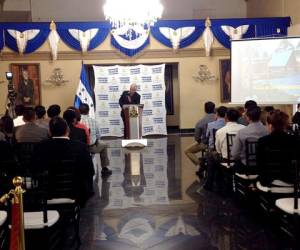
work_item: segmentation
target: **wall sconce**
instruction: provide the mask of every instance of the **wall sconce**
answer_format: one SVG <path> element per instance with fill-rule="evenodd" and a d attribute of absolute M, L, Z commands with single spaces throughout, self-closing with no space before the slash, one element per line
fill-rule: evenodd
<path fill-rule="evenodd" d="M 193 77 L 197 82 L 200 81 L 202 82 L 207 81 L 213 81 L 217 80 L 217 77 L 211 73 L 206 65 L 200 65 L 199 67 L 199 71 L 197 73 L 198 75 Z"/>
<path fill-rule="evenodd" d="M 68 80 L 64 80 L 63 72 L 62 72 L 61 68 L 55 68 L 52 73 L 52 74 L 48 80 L 45 81 L 47 82 L 43 85 L 50 86 L 48 85 L 57 86 L 61 86 L 65 84 L 66 82 L 70 82 Z"/>

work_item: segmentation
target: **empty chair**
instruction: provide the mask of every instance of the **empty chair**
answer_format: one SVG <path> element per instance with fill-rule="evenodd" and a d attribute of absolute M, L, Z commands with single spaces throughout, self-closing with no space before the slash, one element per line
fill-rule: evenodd
<path fill-rule="evenodd" d="M 57 210 L 50 210 L 47 208 L 46 193 L 46 176 L 44 172 L 36 173 L 31 173 L 27 172 L 23 177 L 24 186 L 26 187 L 26 191 L 23 196 L 24 206 L 24 221 L 25 237 L 26 249 L 32 249 L 30 250 L 41 249 L 59 249 L 61 242 L 61 229 L 59 224 L 59 220 L 60 216 Z"/>
<path fill-rule="evenodd" d="M 73 223 L 75 234 L 75 238 L 79 244 L 80 242 L 79 231 L 80 209 L 80 198 L 79 196 L 80 192 L 78 182 L 76 175 L 76 159 L 65 159 L 57 160 L 52 163 L 52 167 L 48 169 L 47 183 L 47 205 L 49 209 L 54 209 L 59 211 L 63 225 L 66 227 L 71 223 Z"/>

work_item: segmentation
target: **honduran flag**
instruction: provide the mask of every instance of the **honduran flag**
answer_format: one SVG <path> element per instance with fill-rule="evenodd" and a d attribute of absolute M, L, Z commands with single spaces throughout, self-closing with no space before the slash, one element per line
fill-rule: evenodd
<path fill-rule="evenodd" d="M 74 105 L 77 109 L 81 105 L 79 104 L 84 103 L 88 104 L 90 109 L 89 113 L 89 117 L 94 118 L 95 118 L 95 111 L 94 106 L 95 108 L 94 102 L 92 96 L 93 96 L 93 92 L 90 85 L 87 77 L 85 67 L 83 63 L 82 66 L 79 83 L 75 97 Z"/>

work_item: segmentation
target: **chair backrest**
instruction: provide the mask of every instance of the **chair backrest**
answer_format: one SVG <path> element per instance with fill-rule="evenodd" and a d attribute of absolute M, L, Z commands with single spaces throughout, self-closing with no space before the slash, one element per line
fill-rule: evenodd
<path fill-rule="evenodd" d="M 216 149 L 215 143 L 216 141 L 216 135 L 217 129 L 214 128 L 213 131 L 213 141 L 214 149 Z"/>
<path fill-rule="evenodd" d="M 24 212 L 35 211 L 42 211 L 43 213 L 43 222 L 46 223 L 48 222 L 47 211 L 47 206 L 46 185 L 46 174 L 44 171 L 38 172 L 40 173 L 34 172 L 30 172 L 28 171 L 22 176 L 23 180 L 23 187 L 25 191 L 23 195 Z"/>
<path fill-rule="evenodd" d="M 298 208 L 298 200 L 300 192 L 300 186 L 299 179 L 300 181 L 299 173 L 300 167 L 299 169 L 300 164 L 300 160 L 298 159 L 292 161 L 292 165 L 295 173 L 294 186 L 294 209 L 297 210 Z"/>
<path fill-rule="evenodd" d="M 262 164 L 264 164 L 263 169 L 260 169 L 262 177 L 265 179 L 270 181 L 275 180 L 279 180 L 291 183 L 293 182 L 295 174 L 294 173 L 292 165 L 293 152 L 291 152 L 291 149 L 276 149 L 268 147 L 266 147 L 264 151 L 264 158 L 267 160 Z"/>
<path fill-rule="evenodd" d="M 31 173 L 31 168 L 33 167 L 34 157 L 34 153 L 38 143 L 24 142 L 20 143 L 16 143 L 14 146 L 14 150 L 17 158 L 17 160 L 21 166 L 25 171 L 29 170 Z"/>
<path fill-rule="evenodd" d="M 227 133 L 226 135 L 227 151 L 227 159 L 228 165 L 229 165 L 234 162 L 231 156 L 231 151 L 233 144 L 234 139 L 236 135 L 237 134 L 233 134 Z"/>
<path fill-rule="evenodd" d="M 48 199 L 59 198 L 70 198 L 75 199 L 77 195 L 77 188 L 79 185 L 77 178 L 76 171 L 76 163 L 75 159 L 61 159 L 52 163 L 52 166 L 49 167 L 47 171 L 48 174 L 47 179 L 47 193 Z"/>
<path fill-rule="evenodd" d="M 255 173 L 256 173 L 257 162 L 257 158 L 256 156 L 258 143 L 257 139 L 252 139 L 248 138 L 250 139 L 246 139 L 245 146 L 246 154 L 246 174 Z"/>

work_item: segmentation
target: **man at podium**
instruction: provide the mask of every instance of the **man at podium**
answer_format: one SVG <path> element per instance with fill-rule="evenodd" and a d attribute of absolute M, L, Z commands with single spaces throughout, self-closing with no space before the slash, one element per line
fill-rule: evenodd
<path fill-rule="evenodd" d="M 134 83 L 130 85 L 130 90 L 128 91 L 124 91 L 121 96 L 119 100 L 119 104 L 122 109 L 121 111 L 121 115 L 124 125 L 124 138 L 128 138 L 128 136 L 126 133 L 127 129 L 126 128 L 125 120 L 125 116 L 123 108 L 123 105 L 134 104 L 140 104 L 140 95 L 136 92 L 137 90 L 137 85 Z"/>

